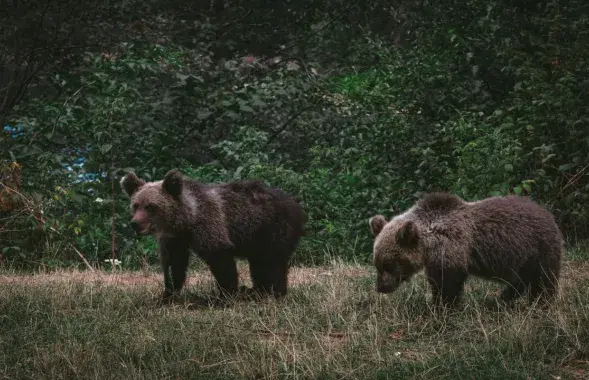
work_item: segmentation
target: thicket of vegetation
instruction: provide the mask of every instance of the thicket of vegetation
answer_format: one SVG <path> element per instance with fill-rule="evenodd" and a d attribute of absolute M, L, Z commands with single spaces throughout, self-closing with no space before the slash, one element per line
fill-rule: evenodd
<path fill-rule="evenodd" d="M 0 172 L 0 246 L 4 263 L 53 266 L 63 262 L 101 264 L 114 254 L 128 268 L 156 260 L 154 239 L 135 239 L 128 225 L 128 200 L 123 196 L 117 180 L 131 168 L 146 179 L 159 179 L 172 167 L 206 182 L 258 177 L 301 197 L 310 217 L 309 236 L 301 243 L 298 262 L 320 262 L 325 254 L 368 260 L 372 242 L 366 220 L 375 213 L 390 215 L 411 205 L 426 190 L 449 190 L 469 199 L 510 193 L 530 195 L 551 209 L 569 238 L 585 238 L 589 229 L 589 130 L 589 6 L 582 0 L 533 2 L 521 0 L 357 1 L 192 1 L 130 0 L 114 2 L 36 1 L 1 1 L 4 17 L 0 31 L 0 109 L 2 162 Z"/>

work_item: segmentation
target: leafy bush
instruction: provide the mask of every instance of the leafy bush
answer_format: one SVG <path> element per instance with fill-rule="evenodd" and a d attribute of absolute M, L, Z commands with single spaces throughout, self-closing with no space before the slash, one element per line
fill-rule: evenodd
<path fill-rule="evenodd" d="M 130 267 L 155 262 L 154 239 L 135 239 L 128 227 L 128 200 L 122 196 L 117 179 L 130 168 L 146 179 L 158 179 L 175 166 L 206 183 L 257 177 L 300 197 L 310 217 L 309 234 L 301 243 L 300 262 L 320 262 L 330 255 L 369 261 L 372 242 L 366 220 L 377 212 L 390 216 L 409 207 L 424 191 L 450 190 L 470 200 L 498 194 L 528 194 L 554 211 L 562 228 L 571 238 L 587 238 L 589 209 L 588 61 L 587 7 L 582 1 L 525 3 L 475 0 L 424 2 L 419 6 L 378 1 L 363 5 L 353 1 L 284 3 L 266 10 L 265 3 L 215 2 L 207 9 L 184 1 L 169 3 L 152 0 L 140 5 L 134 1 L 122 2 L 114 9 L 98 7 L 100 21 L 91 30 L 120 32 L 102 46 L 56 55 L 54 65 L 39 73 L 37 85 L 1 119 L 22 127 L 19 136 L 0 138 L 2 153 L 22 166 L 22 193 L 28 207 L 1 217 L 5 232 L 0 231 L 7 261 L 47 265 L 64 260 L 102 264 L 114 254 Z M 33 20 L 42 15 L 29 12 Z"/>

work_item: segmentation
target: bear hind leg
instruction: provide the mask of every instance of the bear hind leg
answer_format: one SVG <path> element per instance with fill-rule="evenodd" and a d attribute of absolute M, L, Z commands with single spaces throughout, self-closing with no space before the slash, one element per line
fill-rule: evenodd
<path fill-rule="evenodd" d="M 519 279 L 511 283 L 507 284 L 507 285 L 501 293 L 500 300 L 504 303 L 510 303 L 514 301 L 521 296 L 528 290 L 529 284 Z"/>
<path fill-rule="evenodd" d="M 299 243 L 299 237 L 289 235 L 282 246 L 278 247 L 276 251 L 276 262 L 274 272 L 274 294 L 276 298 L 280 298 L 286 295 L 288 286 L 288 279 L 290 268 L 291 259 Z"/>
<path fill-rule="evenodd" d="M 252 281 L 252 286 L 251 292 L 259 296 L 265 296 L 271 293 L 272 289 L 272 267 L 270 262 L 266 258 L 266 260 L 259 258 L 254 259 L 250 258 L 248 260 L 250 272 L 250 276 Z"/>
<path fill-rule="evenodd" d="M 287 293 L 288 283 L 288 278 L 290 267 L 290 260 L 298 243 L 298 239 L 294 240 L 290 239 L 278 245 L 273 249 L 272 280 L 272 294 L 277 299 L 284 297 Z"/>
<path fill-rule="evenodd" d="M 543 265 L 538 265 L 538 269 L 535 277 L 531 284 L 531 287 L 529 295 L 529 299 L 530 303 L 538 301 L 539 306 L 543 307 L 550 303 L 556 296 L 558 288 L 558 280 L 560 269 L 560 262 L 555 260 L 555 261 L 546 263 Z"/>
<path fill-rule="evenodd" d="M 502 292 L 499 299 L 504 303 L 510 303 L 525 294 L 529 292 L 531 286 L 537 276 L 537 261 L 532 257 L 519 268 L 515 274 L 515 278 L 511 279 L 506 288 Z"/>
<path fill-rule="evenodd" d="M 288 260 L 278 254 L 273 257 L 264 259 L 249 259 L 250 274 L 251 276 L 253 286 L 252 291 L 261 296 L 266 296 L 271 295 L 277 298 L 285 296 L 287 291 L 287 280 L 289 269 Z"/>
<path fill-rule="evenodd" d="M 288 283 L 289 263 L 283 260 L 279 260 L 279 262 L 275 266 L 273 274 L 273 294 L 276 299 L 280 298 L 285 296 L 287 292 Z"/>
<path fill-rule="evenodd" d="M 238 292 L 238 277 L 237 268 L 235 260 L 231 254 L 227 252 L 214 252 L 205 260 L 210 269 L 212 274 L 216 281 L 217 287 L 220 292 L 222 297 L 230 297 L 234 295 Z"/>

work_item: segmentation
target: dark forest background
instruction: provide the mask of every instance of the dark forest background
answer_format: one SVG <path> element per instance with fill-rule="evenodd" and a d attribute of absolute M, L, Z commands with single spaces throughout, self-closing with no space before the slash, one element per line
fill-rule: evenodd
<path fill-rule="evenodd" d="M 157 262 L 154 239 L 136 239 L 128 226 L 128 202 L 117 182 L 130 168 L 146 179 L 160 179 L 172 167 L 208 183 L 257 177 L 300 197 L 310 217 L 309 234 L 299 246 L 298 263 L 319 263 L 332 256 L 368 261 L 373 242 L 366 221 L 377 212 L 389 216 L 410 206 L 426 190 L 449 190 L 470 201 L 497 194 L 527 194 L 553 211 L 569 240 L 588 237 L 589 195 L 589 4 L 582 0 L 558 1 L 499 0 L 375 1 L 248 1 L 226 0 L 195 1 L 129 0 L 124 1 L 0 0 L 0 262 L 26 266 L 101 265 L 113 255 L 129 268 Z"/>

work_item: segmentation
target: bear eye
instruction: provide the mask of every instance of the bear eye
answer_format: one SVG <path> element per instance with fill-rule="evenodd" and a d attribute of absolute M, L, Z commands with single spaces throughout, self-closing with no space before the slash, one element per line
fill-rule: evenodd
<path fill-rule="evenodd" d="M 156 208 L 153 204 L 148 204 L 148 206 L 147 204 L 145 208 L 146 210 L 146 211 L 151 213 L 155 212 Z"/>
<path fill-rule="evenodd" d="M 383 267 L 383 268 L 386 272 L 393 273 L 396 271 L 399 266 L 395 263 L 387 262 Z"/>

